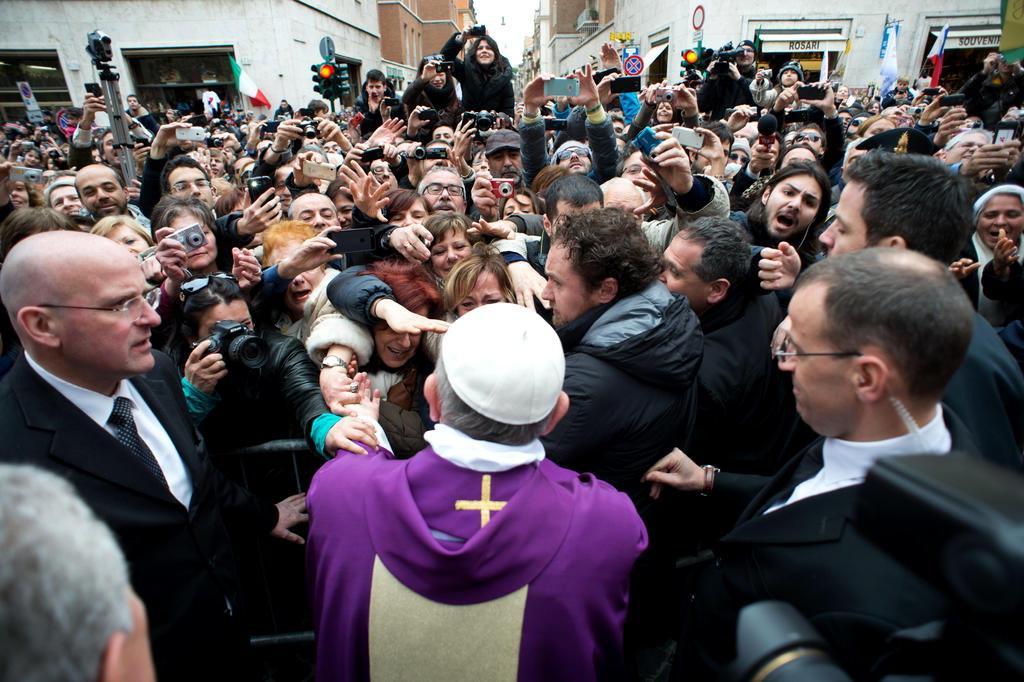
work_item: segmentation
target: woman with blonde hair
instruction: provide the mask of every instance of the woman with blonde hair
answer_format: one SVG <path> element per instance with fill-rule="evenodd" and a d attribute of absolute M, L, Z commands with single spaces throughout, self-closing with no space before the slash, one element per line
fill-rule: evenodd
<path fill-rule="evenodd" d="M 502 302 L 516 303 L 515 294 L 507 266 L 501 253 L 479 242 L 473 246 L 471 255 L 458 262 L 450 271 L 444 286 L 443 301 L 446 314 L 449 320 L 453 320 L 480 306 Z"/>

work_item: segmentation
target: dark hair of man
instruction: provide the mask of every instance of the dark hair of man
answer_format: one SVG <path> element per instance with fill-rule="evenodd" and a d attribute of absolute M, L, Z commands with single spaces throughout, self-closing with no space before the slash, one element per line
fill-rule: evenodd
<path fill-rule="evenodd" d="M 798 134 L 807 131 L 815 132 L 819 135 L 823 151 L 827 149 L 827 140 L 826 135 L 822 127 L 816 123 L 809 122 L 801 124 L 797 128 Z"/>
<path fill-rule="evenodd" d="M 569 174 L 557 179 L 548 186 L 544 193 L 545 205 L 545 212 L 550 222 L 554 222 L 558 215 L 558 203 L 562 201 L 578 208 L 597 203 L 603 207 L 603 194 L 600 187 L 593 179 L 581 174 Z"/>
<path fill-rule="evenodd" d="M 207 172 L 200 163 L 190 156 L 184 155 L 180 155 L 168 161 L 161 172 L 160 181 L 161 193 L 168 194 L 171 190 L 169 179 L 171 173 L 175 170 L 183 167 L 198 169 L 209 183 L 210 178 Z"/>
<path fill-rule="evenodd" d="M 353 200 L 352 194 L 348 186 L 348 180 L 342 176 L 331 182 L 326 191 L 325 194 L 334 202 L 339 194 L 345 196 L 349 201 Z"/>
<path fill-rule="evenodd" d="M 731 289 L 735 289 L 746 278 L 750 264 L 749 238 L 741 226 L 731 220 L 713 217 L 705 217 L 694 221 L 680 230 L 678 238 L 703 246 L 700 262 L 692 268 L 694 274 L 704 282 L 709 283 L 719 279 L 726 279 L 730 284 Z"/>
<path fill-rule="evenodd" d="M 318 99 L 311 99 L 308 104 L 306 108 L 314 112 L 319 111 L 329 111 L 329 106 L 325 101 Z"/>
<path fill-rule="evenodd" d="M 183 215 L 188 215 L 195 218 L 197 222 L 213 231 L 215 221 L 215 217 L 211 209 L 202 201 L 191 196 L 182 198 L 166 195 L 156 204 L 151 215 L 151 230 L 155 234 L 156 230 L 169 226 L 177 218 Z"/>
<path fill-rule="evenodd" d="M 821 193 L 818 210 L 809 229 L 813 235 L 816 227 L 822 224 L 827 217 L 830 205 L 831 184 L 825 172 L 819 164 L 815 162 L 799 161 L 779 170 L 768 180 L 766 187 L 773 191 L 782 181 L 791 178 L 806 175 L 815 180 Z M 748 211 L 749 220 L 763 225 L 765 218 L 765 204 L 759 195 Z"/>
<path fill-rule="evenodd" d="M 896 154 L 873 149 L 846 169 L 847 185 L 858 184 L 864 193 L 861 215 L 867 227 L 867 244 L 872 245 L 887 237 L 901 236 L 909 248 L 947 264 L 957 258 L 972 230 L 970 188 L 961 177 L 953 173 L 940 161 L 931 157 L 917 154 Z"/>
<path fill-rule="evenodd" d="M 808 144 L 803 142 L 793 143 L 790 144 L 782 143 L 779 156 L 780 163 L 784 162 L 785 158 L 790 151 L 797 149 L 806 149 L 820 162 L 821 156 L 818 151 Z"/>
<path fill-rule="evenodd" d="M 733 143 L 735 136 L 724 121 L 712 121 L 703 126 L 707 130 L 713 133 L 721 142 L 727 150 Z"/>
<path fill-rule="evenodd" d="M 372 81 L 386 84 L 386 78 L 383 72 L 377 69 L 372 69 L 367 73 L 366 80 L 368 82 Z"/>
<path fill-rule="evenodd" d="M 797 290 L 819 282 L 827 287 L 825 298 L 825 335 L 837 350 L 859 350 L 868 345 L 878 346 L 890 357 L 912 396 L 919 398 L 938 398 L 963 361 L 972 335 L 973 309 L 961 286 L 943 265 L 906 250 L 876 247 L 828 258 L 812 266 L 798 279 Z"/>
<path fill-rule="evenodd" d="M 6 259 L 7 255 L 16 244 L 26 238 L 39 233 L 59 230 L 80 231 L 75 222 L 65 214 L 50 208 L 38 207 L 25 207 L 11 212 L 7 218 L 0 225 L 0 262 Z"/>
<path fill-rule="evenodd" d="M 633 154 L 640 151 L 632 142 L 626 142 L 621 149 L 617 162 L 616 171 L 616 176 L 622 176 L 625 169 L 625 164 L 628 158 Z"/>
<path fill-rule="evenodd" d="M 604 279 L 610 277 L 618 281 L 618 298 L 629 296 L 643 290 L 657 278 L 661 271 L 661 260 L 641 231 L 637 229 L 634 217 L 619 209 L 598 209 L 577 214 L 567 215 L 553 237 L 553 244 L 563 246 L 568 252 L 569 260 L 574 270 L 580 275 L 588 289 L 592 291 L 599 287 Z"/>

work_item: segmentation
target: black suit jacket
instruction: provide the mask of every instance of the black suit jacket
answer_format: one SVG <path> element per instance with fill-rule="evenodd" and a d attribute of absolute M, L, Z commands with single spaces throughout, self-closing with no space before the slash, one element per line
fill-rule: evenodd
<path fill-rule="evenodd" d="M 702 571 L 697 580 L 687 626 L 682 638 L 678 668 L 686 680 L 718 679 L 720 669 L 735 658 L 735 629 L 739 609 L 760 600 L 777 599 L 792 603 L 830 643 L 836 661 L 856 679 L 865 679 L 877 660 L 884 654 L 886 637 L 898 630 L 940 619 L 946 615 L 947 601 L 934 589 L 870 542 L 853 523 L 854 503 L 861 488 L 860 484 L 807 498 L 765 515 L 761 513 L 771 500 L 791 486 L 796 472 L 811 458 L 820 458 L 823 440 L 818 440 L 792 459 L 750 501 L 735 528 L 722 539 L 715 552 L 717 560 Z M 977 452 L 966 427 L 948 407 L 944 412 L 954 451 Z M 741 477 L 740 484 L 750 483 L 758 477 Z M 715 494 L 719 494 L 719 483 L 716 479 Z"/>
<path fill-rule="evenodd" d="M 238 581 L 223 515 L 235 515 L 253 528 L 267 533 L 277 523 L 276 507 L 256 499 L 221 475 L 211 464 L 203 442 L 189 419 L 176 372 L 168 356 L 155 352 L 156 365 L 150 373 L 130 379 L 170 436 L 191 478 L 193 491 L 188 510 L 117 440 L 43 380 L 21 356 L 0 386 L 0 462 L 33 464 L 67 477 L 91 509 L 112 528 L 128 561 L 132 585 L 146 605 L 158 678 L 162 680 L 214 678 L 218 664 L 238 675 L 245 646 L 245 636 L 237 613 Z"/>

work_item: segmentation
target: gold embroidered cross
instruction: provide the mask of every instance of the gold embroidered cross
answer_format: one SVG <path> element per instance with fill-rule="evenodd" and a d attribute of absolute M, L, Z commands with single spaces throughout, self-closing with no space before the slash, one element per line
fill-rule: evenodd
<path fill-rule="evenodd" d="M 455 505 L 455 510 L 479 510 L 481 515 L 481 527 L 485 526 L 489 523 L 491 516 L 491 511 L 499 511 L 508 503 L 504 501 L 491 501 L 491 475 L 485 473 L 482 478 L 481 500 L 456 500 Z"/>

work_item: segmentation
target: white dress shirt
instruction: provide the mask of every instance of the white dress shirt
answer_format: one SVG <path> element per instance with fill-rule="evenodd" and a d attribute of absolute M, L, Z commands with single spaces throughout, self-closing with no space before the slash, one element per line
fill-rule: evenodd
<path fill-rule="evenodd" d="M 823 445 L 823 467 L 815 476 L 798 485 L 788 499 L 774 504 L 763 513 L 767 514 L 809 497 L 862 483 L 870 467 L 881 457 L 920 454 L 944 454 L 949 452 L 952 446 L 951 436 L 945 424 L 941 405 L 938 405 L 935 417 L 916 434 L 908 434 L 894 438 L 869 442 L 858 442 L 827 438 Z"/>
<path fill-rule="evenodd" d="M 113 426 L 108 423 L 113 410 L 115 398 L 124 397 L 133 403 L 132 414 L 139 436 L 152 452 L 164 475 L 171 493 L 188 509 L 193 489 L 189 473 L 168 434 L 154 413 L 130 381 L 120 381 L 113 395 L 109 396 L 78 386 L 56 376 L 42 367 L 26 352 L 25 357 L 30 367 L 45 381 L 106 431 L 116 436 Z"/>

